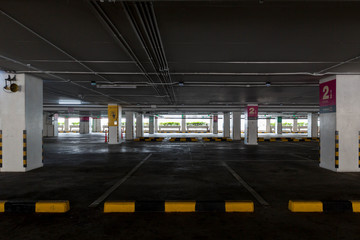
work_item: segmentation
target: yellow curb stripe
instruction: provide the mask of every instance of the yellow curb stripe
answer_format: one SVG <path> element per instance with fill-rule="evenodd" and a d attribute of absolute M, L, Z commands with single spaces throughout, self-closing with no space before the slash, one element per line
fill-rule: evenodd
<path fill-rule="evenodd" d="M 57 201 L 40 201 L 36 202 L 35 207 L 35 212 L 40 213 L 64 213 L 69 211 L 70 209 L 70 205 L 69 201 L 65 200 L 61 200 Z"/>
<path fill-rule="evenodd" d="M 125 202 L 105 202 L 104 205 L 104 213 L 112 213 L 116 212 L 125 213 L 130 213 L 135 212 L 135 202 L 127 202 L 123 201 Z"/>
<path fill-rule="evenodd" d="M 351 200 L 353 211 L 353 212 L 360 213 L 360 201 L 358 200 Z"/>
<path fill-rule="evenodd" d="M 323 212 L 323 203 L 320 201 L 296 201 L 290 200 L 288 206 L 289 210 L 292 212 Z"/>
<path fill-rule="evenodd" d="M 165 204 L 165 212 L 195 212 L 196 201 L 166 201 Z"/>
<path fill-rule="evenodd" d="M 225 204 L 225 211 L 228 212 L 254 212 L 254 203 L 251 201 L 226 201 Z"/>
<path fill-rule="evenodd" d="M 0 212 L 3 212 L 1 213 L 5 212 L 5 202 L 7 201 L 0 201 Z"/>

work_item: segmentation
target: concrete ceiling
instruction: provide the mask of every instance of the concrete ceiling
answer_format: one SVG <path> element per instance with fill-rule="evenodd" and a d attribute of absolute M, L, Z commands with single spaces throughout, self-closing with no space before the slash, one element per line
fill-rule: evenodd
<path fill-rule="evenodd" d="M 0 61 L 1 70 L 34 74 L 44 80 L 44 105 L 58 105 L 59 99 L 80 99 L 88 104 L 119 103 L 127 107 L 162 105 L 189 108 L 196 105 L 197 111 L 203 105 L 233 107 L 250 103 L 258 103 L 262 106 L 274 106 L 285 107 L 313 108 L 318 106 L 318 80 L 324 76 L 336 73 L 350 74 L 359 73 L 360 31 L 359 2 L 331 1 L 312 2 L 280 1 L 240 1 L 218 2 L 214 1 L 178 2 L 156 1 L 152 3 L 130 2 L 41 0 L 2 0 L 0 6 Z M 90 84 L 95 80 L 97 85 L 105 84 L 130 85 L 137 88 L 98 88 Z M 264 85 L 270 81 L 270 88 Z"/>

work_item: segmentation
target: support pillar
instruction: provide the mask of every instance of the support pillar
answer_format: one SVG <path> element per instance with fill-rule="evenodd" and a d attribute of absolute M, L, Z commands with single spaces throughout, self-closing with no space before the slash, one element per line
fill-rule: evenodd
<path fill-rule="evenodd" d="M 218 114 L 213 114 L 213 134 L 218 134 Z"/>
<path fill-rule="evenodd" d="M 265 132 L 267 133 L 271 133 L 272 132 L 271 129 L 271 118 L 266 118 L 266 128 Z"/>
<path fill-rule="evenodd" d="M 46 137 L 51 137 L 58 136 L 58 114 L 48 113 L 50 112 L 44 112 L 43 115 L 43 136 Z"/>
<path fill-rule="evenodd" d="M 103 131 L 101 129 L 101 118 L 99 117 L 94 117 L 92 123 L 92 132 L 99 132 Z"/>
<path fill-rule="evenodd" d="M 120 105 L 116 104 L 108 104 L 108 131 L 109 129 L 108 136 L 108 144 L 117 144 L 121 142 L 120 137 L 122 113 L 122 109 Z M 101 123 L 100 124 L 100 130 L 101 128 Z M 99 119 L 100 121 L 101 122 L 101 119 Z"/>
<path fill-rule="evenodd" d="M 247 145 L 257 145 L 258 129 L 258 105 L 256 104 L 248 104 L 245 113 L 245 138 L 244 143 Z"/>
<path fill-rule="evenodd" d="M 132 140 L 134 139 L 135 125 L 134 117 L 134 112 L 126 112 L 125 114 L 126 118 L 125 133 L 125 139 L 128 140 Z"/>
<path fill-rule="evenodd" d="M 155 132 L 155 126 L 154 121 L 155 117 L 153 116 L 149 116 L 149 134 L 154 134 Z"/>
<path fill-rule="evenodd" d="M 298 132 L 298 123 L 297 119 L 293 119 L 293 127 L 292 131 L 294 132 Z"/>
<path fill-rule="evenodd" d="M 230 112 L 225 112 L 224 115 L 223 128 L 224 132 L 223 130 L 223 136 L 227 138 L 230 138 Z"/>
<path fill-rule="evenodd" d="M 276 134 L 282 134 L 282 117 L 280 116 L 278 116 L 277 119 L 275 126 L 275 130 Z"/>
<path fill-rule="evenodd" d="M 79 133 L 82 134 L 89 134 L 90 132 L 90 117 L 86 116 L 88 117 L 80 117 Z"/>
<path fill-rule="evenodd" d="M 181 132 L 185 133 L 186 131 L 186 115 L 183 114 L 182 116 L 181 127 Z"/>
<path fill-rule="evenodd" d="M 213 131 L 213 117 L 214 116 L 210 115 L 210 121 L 209 132 L 212 133 Z"/>
<path fill-rule="evenodd" d="M 158 133 L 158 116 L 155 116 L 154 128 L 155 128 L 154 132 L 157 133 Z"/>
<path fill-rule="evenodd" d="M 308 116 L 308 131 L 307 136 L 310 137 L 318 137 L 318 114 L 316 113 L 309 113 Z"/>
<path fill-rule="evenodd" d="M 64 130 L 64 132 L 69 132 L 70 131 L 69 118 L 70 117 L 65 117 Z"/>
<path fill-rule="evenodd" d="M 241 139 L 241 112 L 233 112 L 233 132 L 232 130 L 233 136 L 233 140 L 237 140 L 240 141 Z"/>
<path fill-rule="evenodd" d="M 360 109 L 358 104 L 359 100 L 360 84 L 360 75 L 336 75 L 336 76 L 325 78 L 320 81 L 319 93 L 320 117 L 320 167 L 328 169 L 337 172 L 360 172 Z M 315 123 L 315 116 L 313 121 Z"/>
<path fill-rule="evenodd" d="M 1 89 L 0 94 L 0 172 L 24 172 L 41 167 L 43 166 L 42 151 L 43 110 L 43 84 L 42 80 L 36 77 L 25 74 L 17 74 L 15 83 L 20 87 L 16 93 Z M 0 83 L 2 87 L 5 86 L 4 79 L 8 76 L 0 71 Z"/>
<path fill-rule="evenodd" d="M 137 113 L 136 116 L 136 138 L 139 138 L 144 136 L 143 123 L 143 117 L 144 119 L 143 113 Z"/>

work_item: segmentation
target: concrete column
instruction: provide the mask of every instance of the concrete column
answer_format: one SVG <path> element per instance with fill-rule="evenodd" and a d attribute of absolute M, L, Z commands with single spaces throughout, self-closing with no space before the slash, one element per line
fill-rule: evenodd
<path fill-rule="evenodd" d="M 101 117 L 97 117 L 99 118 L 95 119 L 96 121 L 95 120 L 96 128 L 97 132 L 101 132 L 102 131 L 101 126 Z M 119 122 L 120 124 L 121 122 L 121 118 Z"/>
<path fill-rule="evenodd" d="M 212 133 L 213 131 L 213 117 L 214 116 L 210 115 L 210 121 L 209 132 Z"/>
<path fill-rule="evenodd" d="M 266 118 L 266 128 L 265 132 L 267 133 L 271 133 L 271 118 Z"/>
<path fill-rule="evenodd" d="M 183 114 L 182 116 L 181 127 L 181 132 L 184 132 L 182 133 L 186 132 L 186 115 Z"/>
<path fill-rule="evenodd" d="M 233 140 L 241 140 L 241 112 L 233 112 Z"/>
<path fill-rule="evenodd" d="M 225 112 L 224 115 L 223 128 L 224 132 L 223 130 L 223 136 L 227 138 L 230 138 L 230 112 Z"/>
<path fill-rule="evenodd" d="M 71 131 L 70 130 L 69 119 L 68 117 L 65 117 L 64 127 L 64 131 L 67 132 Z"/>
<path fill-rule="evenodd" d="M 292 131 L 294 132 L 298 132 L 298 124 L 297 126 L 298 122 L 297 119 L 293 119 L 293 127 Z"/>
<path fill-rule="evenodd" d="M 275 126 L 275 130 L 276 134 L 282 134 L 282 117 L 280 116 L 278 116 L 277 119 Z"/>
<path fill-rule="evenodd" d="M 245 138 L 244 143 L 247 145 L 257 145 L 258 129 L 258 105 L 256 104 L 248 104 L 245 113 Z"/>
<path fill-rule="evenodd" d="M 318 137 L 318 114 L 316 113 L 309 113 L 308 116 L 308 131 L 307 136 L 310 137 Z"/>
<path fill-rule="evenodd" d="M 155 129 L 154 118 L 156 117 L 152 116 L 149 116 L 149 134 L 153 134 L 155 133 Z"/>
<path fill-rule="evenodd" d="M 320 166 L 327 169 L 338 172 L 360 172 L 360 150 L 359 146 L 360 142 L 360 111 L 359 104 L 360 80 L 360 75 L 336 75 L 336 76 L 325 78 L 320 81 L 319 93 L 320 117 Z M 313 121 L 315 124 L 315 116 Z"/>
<path fill-rule="evenodd" d="M 218 134 L 218 114 L 213 114 L 213 127 L 212 125 L 213 129 L 213 134 Z"/>
<path fill-rule="evenodd" d="M 80 117 L 79 133 L 82 134 L 89 134 L 90 132 L 90 117 Z"/>
<path fill-rule="evenodd" d="M 158 133 L 158 118 L 159 117 L 155 116 L 155 120 L 154 127 L 155 128 L 154 131 L 156 133 Z"/>
<path fill-rule="evenodd" d="M 109 129 L 108 136 L 108 144 L 119 144 L 121 141 L 120 135 L 121 133 L 121 125 L 122 113 L 122 109 L 120 105 L 116 104 L 108 104 L 108 131 Z M 100 128 L 102 127 L 100 122 Z"/>
<path fill-rule="evenodd" d="M 103 131 L 101 129 L 101 118 L 99 117 L 95 117 L 94 119 L 93 117 L 92 132 L 99 132 Z"/>
<path fill-rule="evenodd" d="M 43 115 L 43 136 L 45 137 L 49 137 L 58 136 L 58 114 L 48 113 L 50 112 L 44 112 Z"/>
<path fill-rule="evenodd" d="M 42 80 L 36 77 L 24 74 L 17 74 L 15 83 L 20 87 L 16 93 L 1 89 L 0 94 L 0 143 L 2 144 L 0 150 L 0 172 L 25 172 L 43 166 L 42 153 L 42 140 L 43 118 L 43 84 Z M 0 71 L 1 88 L 5 86 L 3 80 L 8 75 Z"/>
<path fill-rule="evenodd" d="M 143 123 L 143 117 L 144 119 L 143 113 L 137 113 L 136 116 L 136 138 L 139 138 L 144 136 Z"/>
<path fill-rule="evenodd" d="M 133 140 L 134 138 L 135 125 L 134 116 L 134 112 L 126 112 L 125 114 L 126 118 L 126 122 L 125 129 L 126 133 L 125 134 L 125 139 L 128 140 Z"/>

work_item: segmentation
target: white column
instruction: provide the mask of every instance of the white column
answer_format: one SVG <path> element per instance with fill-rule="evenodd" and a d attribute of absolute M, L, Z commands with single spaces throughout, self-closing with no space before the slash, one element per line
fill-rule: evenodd
<path fill-rule="evenodd" d="M 248 104 L 245 113 L 245 138 L 244 143 L 247 145 L 257 145 L 258 129 L 258 105 L 256 104 Z"/>
<path fill-rule="evenodd" d="M 224 133 L 223 131 L 223 136 L 227 138 L 230 138 L 230 112 L 225 112 L 224 115 L 223 127 Z"/>
<path fill-rule="evenodd" d="M 209 132 L 212 133 L 213 131 L 213 117 L 214 116 L 210 115 L 210 121 Z"/>
<path fill-rule="evenodd" d="M 69 118 L 67 117 L 65 117 L 64 130 L 65 132 L 69 132 L 70 131 L 69 122 Z"/>
<path fill-rule="evenodd" d="M 294 119 L 293 120 L 293 127 L 292 131 L 294 132 L 298 132 L 298 122 L 296 118 Z"/>
<path fill-rule="evenodd" d="M 308 116 L 308 132 L 307 136 L 310 137 L 318 137 L 318 114 L 316 113 L 309 113 Z"/>
<path fill-rule="evenodd" d="M 143 117 L 144 119 L 143 113 L 137 113 L 136 116 L 136 138 L 142 137 L 144 136 L 143 125 Z"/>
<path fill-rule="evenodd" d="M 122 109 L 120 105 L 116 104 L 108 104 L 108 131 L 109 129 L 108 136 L 108 144 L 119 144 L 121 141 L 121 137 L 120 137 L 122 113 Z"/>
<path fill-rule="evenodd" d="M 360 79 L 360 75 L 338 75 L 320 80 L 320 97 L 319 101 L 320 109 L 320 166 L 327 169 L 338 172 L 360 172 L 360 157 L 359 153 L 360 135 L 360 110 L 359 105 Z"/>
<path fill-rule="evenodd" d="M 152 115 L 150 116 L 149 117 L 149 134 L 154 134 L 155 130 L 154 118 L 156 118 Z"/>
<path fill-rule="evenodd" d="M 134 112 L 126 112 L 125 114 L 126 118 L 126 122 L 125 129 L 126 129 L 125 138 L 127 140 L 133 140 L 134 138 L 135 125 L 134 116 Z"/>
<path fill-rule="evenodd" d="M 153 131 L 156 133 L 158 133 L 158 118 L 159 117 L 155 116 L 155 121 L 154 126 L 155 130 Z"/>
<path fill-rule="evenodd" d="M 80 117 L 79 133 L 82 134 L 89 134 L 90 132 L 90 117 Z"/>
<path fill-rule="evenodd" d="M 101 132 L 102 131 L 101 126 L 101 117 L 97 117 L 99 118 L 95 119 L 96 121 L 95 120 L 97 132 Z M 119 122 L 120 123 L 121 123 L 121 118 Z M 120 129 L 120 124 L 119 126 Z"/>
<path fill-rule="evenodd" d="M 186 115 L 183 114 L 182 116 L 181 127 L 181 132 L 184 132 L 182 133 L 186 132 Z"/>
<path fill-rule="evenodd" d="M 233 112 L 233 140 L 241 140 L 241 112 Z"/>
<path fill-rule="evenodd" d="M 58 114 L 48 113 L 50 112 L 44 112 L 43 115 L 43 136 L 48 137 L 58 136 Z"/>
<path fill-rule="evenodd" d="M 268 133 L 271 133 L 271 118 L 266 118 L 266 131 L 264 132 Z"/>
<path fill-rule="evenodd" d="M 0 172 L 23 172 L 38 168 L 43 166 L 42 153 L 42 140 L 43 118 L 43 84 L 42 80 L 36 77 L 24 74 L 18 74 L 14 83 L 19 86 L 18 92 L 11 92 L 1 89 L 0 94 L 0 136 L 1 142 L 0 167 Z M 5 86 L 3 80 L 8 76 L 4 73 L 0 72 L 1 88 Z"/>
<path fill-rule="evenodd" d="M 279 115 L 276 119 L 275 130 L 276 134 L 282 134 L 282 117 L 280 116 Z"/>
<path fill-rule="evenodd" d="M 213 114 L 213 134 L 218 134 L 218 114 Z"/>

